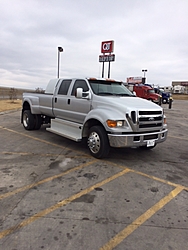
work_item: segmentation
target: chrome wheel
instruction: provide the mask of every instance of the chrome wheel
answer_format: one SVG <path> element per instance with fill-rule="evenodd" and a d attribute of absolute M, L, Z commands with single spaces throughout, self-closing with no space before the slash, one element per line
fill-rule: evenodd
<path fill-rule="evenodd" d="M 87 142 L 88 143 L 88 147 L 90 151 L 91 155 L 98 159 L 107 157 L 110 149 L 109 143 L 106 131 L 105 130 L 102 126 L 96 126 L 98 125 L 91 127 L 89 131 L 89 134 Z"/>
<path fill-rule="evenodd" d="M 95 154 L 99 152 L 100 148 L 100 139 L 99 135 L 95 132 L 92 132 L 89 137 L 88 140 L 88 146 L 91 152 Z"/>
<path fill-rule="evenodd" d="M 25 113 L 23 115 L 23 125 L 25 128 L 28 127 L 29 119 L 28 115 L 29 114 Z"/>
<path fill-rule="evenodd" d="M 35 121 L 34 116 L 31 112 L 30 110 L 24 110 L 23 113 L 23 125 L 26 130 L 33 130 L 35 126 Z"/>

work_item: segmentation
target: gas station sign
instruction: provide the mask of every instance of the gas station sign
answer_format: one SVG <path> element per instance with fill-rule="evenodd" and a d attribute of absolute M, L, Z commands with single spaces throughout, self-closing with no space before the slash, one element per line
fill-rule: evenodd
<path fill-rule="evenodd" d="M 112 53 L 114 48 L 114 41 L 112 40 L 110 41 L 106 41 L 102 42 L 101 47 L 101 53 Z"/>
<path fill-rule="evenodd" d="M 102 79 L 104 76 L 104 63 L 107 62 L 108 62 L 108 78 L 110 78 L 110 63 L 113 61 L 115 61 L 115 54 L 112 54 L 114 49 L 114 41 L 112 40 L 108 41 L 103 41 L 101 44 L 101 51 L 102 55 L 99 55 L 99 62 L 102 62 Z"/>
<path fill-rule="evenodd" d="M 112 54 L 108 55 L 99 55 L 99 62 L 108 62 L 115 61 L 115 54 Z"/>

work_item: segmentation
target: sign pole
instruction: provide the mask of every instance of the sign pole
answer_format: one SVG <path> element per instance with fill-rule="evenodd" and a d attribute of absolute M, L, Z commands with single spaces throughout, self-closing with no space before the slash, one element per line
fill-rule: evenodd
<path fill-rule="evenodd" d="M 104 63 L 103 61 L 102 70 L 102 78 L 104 78 Z"/>
<path fill-rule="evenodd" d="M 110 61 L 109 61 L 108 74 L 108 78 L 110 78 Z"/>
<path fill-rule="evenodd" d="M 114 41 L 112 40 L 110 41 L 103 41 L 101 45 L 101 53 L 103 53 L 103 55 L 99 55 L 99 62 L 102 62 L 103 63 L 102 68 L 102 78 L 104 78 L 104 62 L 109 62 L 108 73 L 108 78 L 110 78 L 110 63 L 111 61 L 115 61 L 115 55 L 110 53 L 114 52 L 113 51 L 114 47 Z M 108 53 L 110 54 L 107 54 Z"/>
<path fill-rule="evenodd" d="M 110 59 L 109 61 L 108 74 L 108 78 L 110 78 Z M 109 53 L 109 56 L 111 56 L 111 53 Z"/>

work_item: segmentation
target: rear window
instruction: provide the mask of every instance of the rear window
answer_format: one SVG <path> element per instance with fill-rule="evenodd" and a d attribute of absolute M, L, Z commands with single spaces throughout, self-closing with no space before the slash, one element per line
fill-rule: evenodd
<path fill-rule="evenodd" d="M 58 94 L 61 95 L 67 95 L 70 84 L 71 83 L 71 79 L 65 79 L 67 80 L 63 80 L 58 91 Z"/>

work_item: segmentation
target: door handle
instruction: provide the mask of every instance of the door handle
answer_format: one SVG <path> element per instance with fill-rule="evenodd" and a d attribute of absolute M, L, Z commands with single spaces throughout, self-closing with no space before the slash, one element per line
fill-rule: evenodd
<path fill-rule="evenodd" d="M 55 104 L 57 101 L 57 97 L 55 97 Z"/>
<path fill-rule="evenodd" d="M 68 99 L 67 103 L 70 104 L 70 99 Z"/>

